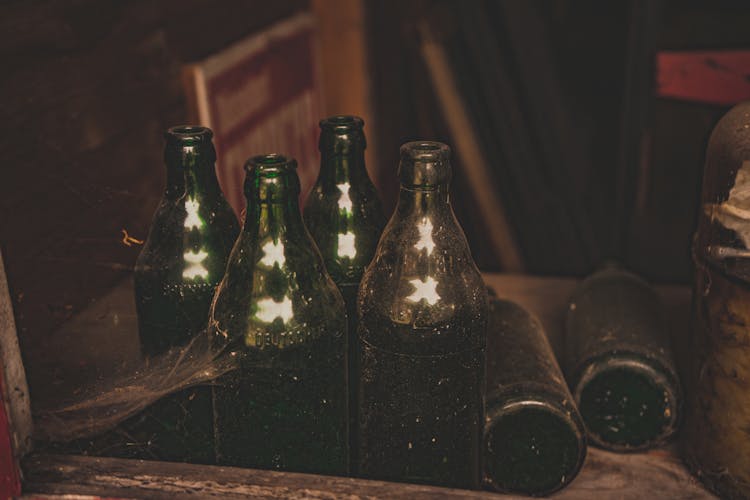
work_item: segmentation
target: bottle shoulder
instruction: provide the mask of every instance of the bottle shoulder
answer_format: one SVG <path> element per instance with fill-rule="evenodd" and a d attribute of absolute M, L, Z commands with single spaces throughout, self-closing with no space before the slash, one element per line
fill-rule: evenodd
<path fill-rule="evenodd" d="M 136 278 L 140 275 L 155 273 L 162 275 L 162 279 L 180 281 L 183 277 L 206 278 L 210 274 L 211 281 L 215 283 L 220 279 L 230 252 L 239 232 L 239 224 L 231 208 L 224 200 L 212 201 L 202 203 L 184 196 L 174 199 L 163 197 L 154 214 L 146 241 L 137 259 L 135 268 Z"/>
<path fill-rule="evenodd" d="M 262 349 L 268 345 L 278 347 L 285 343 L 297 343 L 320 336 L 316 332 L 325 332 L 336 337 L 346 332 L 346 316 L 343 298 L 323 266 L 320 256 L 304 235 L 281 239 L 259 238 L 243 233 L 240 237 L 230 258 L 225 275 L 217 290 L 210 314 L 214 330 L 229 339 L 244 339 L 245 348 Z"/>
<path fill-rule="evenodd" d="M 426 349 L 427 352 L 476 348 L 485 345 L 488 306 L 486 289 L 480 274 L 474 263 L 462 233 L 448 223 L 443 228 L 441 222 L 424 219 L 415 224 L 390 223 L 382 237 L 375 257 L 365 272 L 359 289 L 358 302 L 362 338 L 375 345 L 392 345 L 398 349 Z"/>
<path fill-rule="evenodd" d="M 326 195 L 320 186 L 308 199 L 304 214 L 305 223 L 320 251 L 328 270 L 336 282 L 359 281 L 365 268 L 371 261 L 386 221 L 376 195 L 368 199 L 340 192 Z"/>

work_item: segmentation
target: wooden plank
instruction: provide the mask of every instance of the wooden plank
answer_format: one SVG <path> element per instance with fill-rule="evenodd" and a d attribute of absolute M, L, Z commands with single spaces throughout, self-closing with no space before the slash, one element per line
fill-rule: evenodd
<path fill-rule="evenodd" d="M 312 0 L 311 7 L 317 20 L 324 95 L 324 107 L 326 114 L 356 114 L 364 118 L 369 123 L 372 119 L 369 95 L 368 62 L 364 32 L 364 6 L 362 0 Z"/>
<path fill-rule="evenodd" d="M 56 494 L 87 494 L 103 496 L 170 498 L 185 496 L 220 497 L 224 498 L 269 496 L 299 498 L 345 498 L 350 497 L 403 498 L 488 498 L 494 494 L 338 478 L 274 472 L 84 457 L 37 455 L 24 462 L 25 492 Z M 588 458 L 578 478 L 554 498 L 610 498 L 642 500 L 659 490 L 661 498 L 712 498 L 687 472 L 673 449 L 662 449 L 643 454 L 620 455 L 590 448 Z M 107 344 L 89 352 L 90 361 L 103 370 L 109 364 L 124 363 L 123 353 L 131 352 L 126 357 L 135 356 L 134 344 L 137 340 L 131 283 L 127 280 L 91 308 L 73 319 L 68 330 L 69 345 L 92 343 L 103 330 L 113 332 Z M 562 346 L 562 329 L 567 300 L 580 280 L 569 278 L 553 278 L 498 274 L 484 274 L 485 282 L 502 297 L 517 302 L 540 318 L 558 354 Z M 664 301 L 676 340 L 689 331 L 690 289 L 678 286 L 656 286 Z M 79 389 L 83 379 L 72 383 L 55 385 L 58 396 Z M 55 375 L 64 381 L 74 376 L 76 366 L 72 364 Z M 64 346 L 50 346 L 59 354 Z M 686 343 L 676 342 L 676 347 Z"/>
<path fill-rule="evenodd" d="M 189 107 L 199 124 L 209 127 L 214 131 L 213 141 L 217 152 L 216 166 L 218 179 L 228 201 L 241 219 L 246 205 L 243 189 L 245 177 L 243 166 L 249 156 L 270 152 L 277 152 L 293 156 L 297 161 L 302 193 L 301 202 L 314 183 L 318 173 L 318 123 L 321 112 L 321 95 L 315 19 L 309 12 L 302 12 L 281 21 L 261 31 L 244 38 L 200 61 L 183 67 L 183 82 L 191 99 Z"/>
<path fill-rule="evenodd" d="M 324 100 L 324 111 L 326 116 L 338 114 L 352 114 L 362 117 L 365 121 L 367 139 L 366 164 L 369 175 L 377 187 L 381 189 L 383 165 L 378 161 L 378 146 L 376 134 L 367 132 L 375 129 L 375 115 L 372 109 L 370 93 L 370 76 L 368 54 L 365 33 L 365 8 L 363 0 L 312 0 L 311 9 L 317 20 Z"/>
<path fill-rule="evenodd" d="M 0 369 L 0 390 L 2 394 L 0 409 L 0 496 L 7 497 L 18 495 L 21 489 L 19 462 L 22 455 L 30 451 L 32 423 L 28 392 L 23 365 L 20 354 L 13 313 L 2 256 L 0 251 Z"/>
<path fill-rule="evenodd" d="M 72 494 L 162 499 L 167 498 L 279 498 L 334 499 L 343 498 L 430 499 L 462 499 L 521 498 L 493 493 L 348 478 L 269 471 L 134 460 L 54 455 L 34 455 L 24 462 L 25 480 L 23 493 Z M 646 454 L 616 454 L 594 449 L 590 453 L 583 471 L 570 487 L 552 496 L 561 500 L 584 498 L 638 500 L 652 497 L 657 490 L 660 498 L 705 499 L 715 498 L 699 485 L 672 454 L 662 451 Z"/>
<path fill-rule="evenodd" d="M 521 272 L 523 268 L 522 256 L 514 237 L 512 228 L 507 218 L 505 210 L 498 195 L 493 189 L 492 177 L 488 169 L 488 163 L 474 133 L 470 118 L 460 95 L 444 49 L 433 34 L 427 22 L 421 24 L 422 38 L 421 51 L 428 69 L 441 107 L 456 144 L 456 153 L 461 159 L 470 184 L 476 195 L 481 215 L 487 227 L 489 240 L 503 269 L 509 272 Z"/>
<path fill-rule="evenodd" d="M 120 459 L 51 455 L 34 455 L 25 462 L 25 474 L 24 493 L 85 494 L 134 498 L 170 499 L 189 498 L 276 498 L 299 499 L 373 498 L 408 499 L 487 499 L 495 496 L 488 493 L 336 477 L 222 467 Z"/>
<path fill-rule="evenodd" d="M 495 79 L 510 81 L 516 78 L 519 83 L 513 91 L 505 90 L 506 106 L 517 108 L 515 113 L 523 115 L 523 120 L 513 121 L 503 113 L 494 113 L 494 119 L 509 120 L 511 128 L 521 127 L 520 133 L 516 132 L 518 140 L 526 143 L 527 162 L 521 168 L 538 170 L 545 181 L 547 193 L 542 186 L 537 197 L 554 197 L 561 201 L 561 209 L 569 214 L 560 221 L 567 226 L 564 230 L 574 232 L 578 248 L 572 251 L 583 254 L 579 257 L 596 265 L 601 257 L 600 242 L 593 231 L 591 214 L 584 209 L 580 193 L 576 185 L 577 169 L 589 163 L 589 146 L 585 140 L 584 129 L 570 125 L 576 122 L 575 115 L 581 111 L 567 96 L 559 67 L 559 54 L 550 35 L 552 30 L 543 3 L 501 1 L 492 3 L 495 13 L 492 19 L 501 24 L 497 27 L 485 22 L 480 23 L 491 33 L 490 40 L 495 40 L 493 58 L 505 63 L 493 71 Z M 495 34 L 499 31 L 505 32 L 507 41 Z M 503 54 L 502 48 L 506 43 L 509 53 Z M 528 181 L 534 177 L 522 175 Z M 483 17 L 480 11 L 474 16 Z M 547 241 L 547 237 L 535 241 Z M 547 225 L 554 225 L 553 219 Z M 513 102 L 513 92 L 517 100 Z"/>
<path fill-rule="evenodd" d="M 661 97 L 730 106 L 750 98 L 750 50 L 716 50 L 712 51 L 700 50 L 698 51 L 663 51 L 658 53 L 656 58 L 657 84 L 657 95 Z"/>

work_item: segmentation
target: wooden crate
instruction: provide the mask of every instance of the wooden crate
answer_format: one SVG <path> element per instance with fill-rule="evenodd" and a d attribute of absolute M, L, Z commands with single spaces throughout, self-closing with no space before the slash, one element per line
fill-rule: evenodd
<path fill-rule="evenodd" d="M 79 495 L 127 498 L 379 498 L 454 498 L 458 499 L 503 497 L 494 493 L 346 478 L 234 468 L 94 457 L 28 453 L 21 461 L 23 494 L 35 498 L 40 496 Z M 677 454 L 677 445 L 638 454 L 616 454 L 591 448 L 581 473 L 569 487 L 555 494 L 554 498 L 641 499 L 657 495 L 661 498 L 714 498 L 686 471 Z M 58 394 L 75 389 L 82 377 L 72 375 L 83 366 L 100 371 L 123 362 L 123 356 L 137 356 L 137 329 L 131 282 L 127 280 L 70 321 L 63 337 L 76 340 L 76 345 L 92 345 L 98 348 L 80 351 L 78 360 L 59 356 L 61 345 L 49 345 L 50 356 L 63 361 L 50 384 Z M 542 321 L 555 351 L 560 353 L 563 320 L 567 300 L 578 281 L 571 279 L 543 278 L 515 275 L 485 274 L 485 281 L 503 298 L 513 300 L 536 314 Z M 673 332 L 686 332 L 689 324 L 690 292 L 686 287 L 658 287 L 668 310 Z M 5 322 L 3 331 L 15 338 L 11 316 L 0 316 Z M 4 370 L 21 362 L 17 354 L 10 359 L 4 350 Z M 8 399 L 6 394 L 5 403 L 11 414 L 17 414 L 19 400 Z M 6 288 L 0 265 L 0 293 Z M 7 295 L 0 294 L 0 301 L 9 306 Z M 102 331 L 107 334 L 107 342 L 102 342 Z M 13 425 L 30 425 L 28 421 Z"/>

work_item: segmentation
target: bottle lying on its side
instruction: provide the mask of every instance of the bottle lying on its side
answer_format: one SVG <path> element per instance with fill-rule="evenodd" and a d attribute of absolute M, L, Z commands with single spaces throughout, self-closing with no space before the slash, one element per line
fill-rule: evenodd
<path fill-rule="evenodd" d="M 583 281 L 571 298 L 567 316 L 565 346 L 565 369 L 572 392 L 585 423 L 591 444 L 615 451 L 631 451 L 647 449 L 662 444 L 676 432 L 680 419 L 682 400 L 681 389 L 670 344 L 670 340 L 662 305 L 655 291 L 645 281 L 614 263 L 610 263 Z"/>
<path fill-rule="evenodd" d="M 586 453 L 585 428 L 540 321 L 515 303 L 491 297 L 487 342 L 487 367 L 486 412 L 483 443 L 484 481 L 486 486 L 497 491 L 530 495 L 547 495 L 564 487 L 576 477 L 583 463 Z"/>

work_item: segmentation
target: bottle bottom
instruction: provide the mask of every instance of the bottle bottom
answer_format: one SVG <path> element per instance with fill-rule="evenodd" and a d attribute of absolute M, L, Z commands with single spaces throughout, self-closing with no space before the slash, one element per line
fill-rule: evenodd
<path fill-rule="evenodd" d="M 591 441 L 598 446 L 615 451 L 633 451 L 647 449 L 661 444 L 676 431 L 679 414 L 679 399 L 677 385 L 658 364 L 641 356 L 624 353 L 619 353 L 594 360 L 587 366 L 575 387 L 574 395 L 583 418 Z"/>
<path fill-rule="evenodd" d="M 488 411 L 484 440 L 484 453 L 485 483 L 496 491 L 529 495 L 547 495 L 563 487 L 574 479 L 581 467 L 586 453 L 583 427 L 562 410 L 544 401 L 525 400 L 502 406 L 495 412 Z"/>

